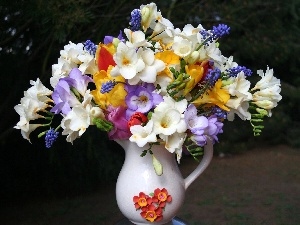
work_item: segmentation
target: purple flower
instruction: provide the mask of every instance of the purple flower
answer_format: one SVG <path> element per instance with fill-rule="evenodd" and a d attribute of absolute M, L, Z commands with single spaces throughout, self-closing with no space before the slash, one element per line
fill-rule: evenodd
<path fill-rule="evenodd" d="M 215 40 L 224 36 L 228 34 L 229 34 L 230 27 L 225 24 L 220 24 L 217 26 L 213 26 L 213 30 L 212 31 L 213 37 Z"/>
<path fill-rule="evenodd" d="M 114 88 L 117 83 L 114 81 L 109 80 L 108 82 L 102 84 L 100 92 L 103 94 L 108 93 Z"/>
<path fill-rule="evenodd" d="M 154 107 L 163 101 L 163 97 L 156 93 L 151 92 L 155 89 L 153 84 L 144 84 L 144 86 L 138 85 L 126 85 L 126 90 L 128 94 L 126 95 L 125 100 L 126 104 L 128 108 L 126 114 L 128 119 L 134 112 L 148 113 L 146 112 L 148 112 Z"/>
<path fill-rule="evenodd" d="M 234 67 L 226 70 L 227 71 L 229 76 L 234 77 L 236 77 L 240 72 L 244 72 L 245 76 L 250 76 L 252 75 L 252 71 L 249 69 L 248 69 L 244 66 L 236 66 L 238 67 Z"/>
<path fill-rule="evenodd" d="M 207 141 L 207 138 L 211 138 L 214 141 L 218 141 L 217 135 L 223 132 L 222 127 L 223 127 L 223 123 L 218 121 L 217 117 L 215 115 L 211 116 L 208 118 L 204 116 L 198 116 L 196 107 L 192 104 L 187 108 L 187 109 L 184 114 L 185 120 L 189 130 L 190 130 L 192 134 L 193 134 L 191 138 L 197 145 L 202 146 L 206 145 Z"/>
<path fill-rule="evenodd" d="M 88 83 L 93 81 L 89 76 L 83 75 L 79 69 L 75 68 L 70 71 L 69 77 L 61 78 L 57 84 L 52 94 L 52 98 L 55 104 L 55 106 L 50 111 L 56 114 L 57 114 L 61 112 L 66 115 L 71 111 L 71 107 L 72 107 L 80 103 L 78 99 L 73 92 L 75 91 L 76 92 L 82 96 L 84 96 L 85 92 L 86 92 Z M 76 89 L 73 91 L 70 89 L 72 88 Z"/>
<path fill-rule="evenodd" d="M 129 138 L 131 135 L 131 133 L 128 126 L 128 121 L 126 118 L 126 108 L 121 106 L 116 108 L 111 106 L 109 106 L 107 110 L 108 110 L 107 120 L 113 123 L 114 127 L 108 134 L 109 138 L 114 140 L 117 139 L 129 139 Z"/>
<path fill-rule="evenodd" d="M 97 47 L 92 41 L 88 40 L 84 43 L 84 46 L 85 50 L 91 54 L 91 55 L 95 55 L 97 48 Z"/>
<path fill-rule="evenodd" d="M 56 131 L 52 128 L 50 129 L 46 132 L 45 138 L 45 142 L 46 148 L 51 148 L 53 144 L 56 140 L 58 138 L 59 132 Z"/>
<path fill-rule="evenodd" d="M 103 43 L 105 44 L 109 44 L 112 43 L 115 37 L 113 36 L 105 36 L 104 39 Z M 123 36 L 123 34 L 121 30 L 117 38 L 122 42 L 126 41 L 125 40 Z"/>
<path fill-rule="evenodd" d="M 141 11 L 138 9 L 134 9 L 131 13 L 131 18 L 129 23 L 131 27 L 131 30 L 134 31 L 138 31 L 141 27 L 141 19 L 142 21 Z"/>
<path fill-rule="evenodd" d="M 212 88 L 213 87 L 218 79 L 220 78 L 221 74 L 221 73 L 220 69 L 216 68 L 214 69 L 208 69 L 208 72 L 205 78 L 205 82 L 206 80 Z"/>

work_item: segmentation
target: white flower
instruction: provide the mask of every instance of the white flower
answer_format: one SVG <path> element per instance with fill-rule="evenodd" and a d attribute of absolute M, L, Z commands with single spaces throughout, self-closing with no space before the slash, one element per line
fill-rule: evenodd
<path fill-rule="evenodd" d="M 52 101 L 48 96 L 50 96 L 52 93 L 52 91 L 45 87 L 42 83 L 38 77 L 36 81 L 34 81 L 30 80 L 30 84 L 32 85 L 24 94 L 25 97 L 29 97 L 45 103 L 49 102 L 53 102 Z"/>
<path fill-rule="evenodd" d="M 257 73 L 261 78 L 261 80 L 256 83 L 255 87 L 251 89 L 252 91 L 255 90 L 260 89 L 260 90 L 268 88 L 274 86 L 280 86 L 280 80 L 273 76 L 273 69 L 269 69 L 269 67 L 268 67 L 265 74 L 264 74 L 263 70 L 258 70 Z"/>
<path fill-rule="evenodd" d="M 249 101 L 252 100 L 252 95 L 249 91 L 250 85 L 250 81 L 246 80 L 245 76 L 243 72 L 241 72 L 235 77 L 233 77 L 229 78 L 229 83 L 232 83 L 223 87 L 225 88 L 223 89 L 227 89 L 229 93 L 234 98 L 229 99 L 227 103 L 226 104 L 230 109 L 230 111 L 228 115 L 228 120 L 231 121 L 234 119 L 234 114 L 236 114 L 243 120 L 247 120 L 251 119 L 251 115 L 248 111 L 249 105 Z"/>
<path fill-rule="evenodd" d="M 215 42 L 213 42 L 207 46 L 202 46 L 199 50 L 200 55 L 199 58 L 200 61 L 208 60 L 213 59 L 215 66 L 221 67 L 221 66 L 224 62 L 224 58 L 222 55 L 220 50 L 217 46 Z"/>
<path fill-rule="evenodd" d="M 130 127 L 130 132 L 131 130 L 132 136 L 128 139 L 132 142 L 136 142 L 139 147 L 144 147 L 147 143 L 156 142 L 157 140 L 156 135 L 153 131 L 153 121 L 151 120 L 149 120 L 147 124 L 144 126 L 139 125 L 135 125 Z"/>
<path fill-rule="evenodd" d="M 220 72 L 224 72 L 228 69 L 233 68 L 238 66 L 238 64 L 237 63 L 233 61 L 233 57 L 231 56 L 228 58 L 224 57 L 224 62 L 225 60 L 224 65 L 223 63 L 219 69 L 222 71 Z"/>
<path fill-rule="evenodd" d="M 60 53 L 61 57 L 69 61 L 69 62 L 73 62 L 77 64 L 80 64 L 81 62 L 78 58 L 78 56 L 84 54 L 84 45 L 81 43 L 75 44 L 70 41 L 69 44 L 64 46 L 64 50 L 61 50 Z"/>
<path fill-rule="evenodd" d="M 165 147 L 169 152 L 173 153 L 175 152 L 177 156 L 177 160 L 179 164 L 182 154 L 182 147 L 187 135 L 186 133 L 179 133 L 177 132 L 171 135 L 165 135 L 161 134 L 160 137 L 161 138 L 167 143 L 165 143 Z"/>
<path fill-rule="evenodd" d="M 154 22 L 157 16 L 157 7 L 155 3 L 151 3 L 146 5 L 141 5 L 140 9 L 141 11 L 142 19 L 141 24 L 142 22 L 143 31 L 145 32 L 150 26 L 150 24 Z"/>
<path fill-rule="evenodd" d="M 141 57 L 141 53 L 140 49 L 137 53 L 135 48 L 130 48 L 127 46 L 122 42 L 121 41 L 118 45 L 117 50 L 113 57 L 117 65 L 111 70 L 111 76 L 117 76 L 121 74 L 125 79 L 131 79 L 135 77 L 137 73 L 141 71 L 145 68 L 145 64 Z"/>
<path fill-rule="evenodd" d="M 52 76 L 50 79 L 50 83 L 53 88 L 55 88 L 60 78 L 62 78 L 67 77 L 70 72 L 73 68 L 77 68 L 77 64 L 73 62 L 70 62 L 65 59 L 61 58 L 59 58 L 57 64 L 53 64 L 52 67 Z"/>
<path fill-rule="evenodd" d="M 265 74 L 264 74 L 262 70 L 258 70 L 257 72 L 261 79 L 255 86 L 252 90 L 256 90 L 259 89 L 259 91 L 256 91 L 253 95 L 253 103 L 262 108 L 268 110 L 268 115 L 271 116 L 271 112 L 270 110 L 277 106 L 277 103 L 283 98 L 280 94 L 281 90 L 280 85 L 280 80 L 273 76 L 273 69 L 271 69 L 267 68 L 267 70 Z"/>
<path fill-rule="evenodd" d="M 189 55 L 192 51 L 193 43 L 187 39 L 185 39 L 179 36 L 175 36 L 177 37 L 174 37 L 174 42 L 172 46 L 172 48 L 174 51 L 174 53 L 181 57 L 185 57 Z"/>
<path fill-rule="evenodd" d="M 88 52 L 84 52 L 84 53 L 78 56 L 78 60 L 79 59 L 81 64 L 80 65 L 78 69 L 84 74 L 95 74 L 98 70 L 95 60 L 94 56 L 90 55 Z"/>
<path fill-rule="evenodd" d="M 131 48 L 145 47 L 149 47 L 153 46 L 145 39 L 145 33 L 141 31 L 132 31 L 129 29 L 124 29 L 124 32 L 128 40 L 126 43 L 127 46 Z"/>
<path fill-rule="evenodd" d="M 62 135 L 67 135 L 67 141 L 73 143 L 73 141 L 84 133 L 88 127 L 92 124 L 92 120 L 97 117 L 105 118 L 104 117 L 104 115 L 101 109 L 97 107 L 94 107 L 91 105 L 92 95 L 90 95 L 89 90 L 85 93 L 84 98 L 82 104 L 79 104 L 73 107 L 71 111 L 63 118 L 61 122 L 61 126 L 64 130 L 63 129 Z"/>
<path fill-rule="evenodd" d="M 141 51 L 141 56 L 145 64 L 145 68 L 134 77 L 133 78 L 128 80 L 128 82 L 129 84 L 134 85 L 138 83 L 141 80 L 148 83 L 153 83 L 156 81 L 157 73 L 165 69 L 165 63 L 162 61 L 155 58 L 153 50 L 147 49 L 143 51 Z"/>
<path fill-rule="evenodd" d="M 185 110 L 187 106 L 187 101 L 186 99 L 180 100 L 182 101 L 177 102 L 170 97 L 168 96 L 164 96 L 164 102 L 162 102 L 155 108 L 151 118 L 153 120 L 154 124 L 154 132 L 157 134 L 171 135 L 175 133 L 175 132 L 182 133 L 186 131 L 187 127 L 185 122 L 183 113 Z"/>

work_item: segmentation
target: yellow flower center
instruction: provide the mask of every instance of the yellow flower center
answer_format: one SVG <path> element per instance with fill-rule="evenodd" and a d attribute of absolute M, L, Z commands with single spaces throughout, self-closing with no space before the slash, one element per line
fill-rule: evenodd
<path fill-rule="evenodd" d="M 138 203 L 141 207 L 143 207 L 147 205 L 147 202 L 145 198 L 139 198 Z"/>
<path fill-rule="evenodd" d="M 167 197 L 166 193 L 162 192 L 161 191 L 158 195 L 158 200 L 161 201 L 166 201 Z"/>
<path fill-rule="evenodd" d="M 145 219 L 151 222 L 154 222 L 157 217 L 156 213 L 154 212 L 156 211 L 147 211 L 146 216 L 145 218 L 147 218 Z"/>

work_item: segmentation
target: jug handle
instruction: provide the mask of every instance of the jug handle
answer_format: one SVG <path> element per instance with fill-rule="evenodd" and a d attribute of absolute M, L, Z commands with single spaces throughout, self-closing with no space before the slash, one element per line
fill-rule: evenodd
<path fill-rule="evenodd" d="M 211 161 L 213 157 L 213 142 L 208 137 L 207 139 L 207 143 L 204 147 L 204 154 L 202 159 L 199 164 L 194 171 L 189 174 L 184 180 L 185 186 L 185 190 L 189 187 L 192 182 L 199 177 L 199 175 L 203 173 L 203 171 L 207 168 Z"/>

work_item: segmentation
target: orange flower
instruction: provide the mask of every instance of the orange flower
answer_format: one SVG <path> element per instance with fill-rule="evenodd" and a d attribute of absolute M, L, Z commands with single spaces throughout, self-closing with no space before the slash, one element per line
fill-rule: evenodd
<path fill-rule="evenodd" d="M 169 67 L 173 65 L 177 65 L 180 64 L 180 59 L 178 55 L 177 55 L 173 52 L 169 50 L 164 50 L 166 51 L 156 53 L 155 56 L 155 58 L 161 60 L 165 63 L 166 67 L 165 68 L 162 72 L 158 73 L 158 75 L 165 75 L 173 79 L 173 75 L 169 69 Z"/>
<path fill-rule="evenodd" d="M 136 209 L 138 209 L 146 207 L 147 205 L 152 203 L 152 201 L 150 197 L 142 192 L 141 193 L 140 191 L 139 196 L 134 196 L 133 199 L 134 204 Z"/>
<path fill-rule="evenodd" d="M 115 66 L 116 64 L 113 58 L 113 54 L 116 52 L 115 48 L 112 43 L 106 45 L 100 43 L 97 50 L 96 55 L 96 61 L 99 71 L 103 70 L 107 71 L 110 65 L 111 66 Z"/>
<path fill-rule="evenodd" d="M 161 220 L 163 218 L 162 213 L 162 209 L 160 207 L 156 207 L 152 204 L 142 209 L 142 212 L 139 214 L 147 220 L 151 222 L 157 221 L 156 222 Z"/>
<path fill-rule="evenodd" d="M 161 208 L 165 207 L 165 206 L 167 202 L 171 202 L 172 200 L 172 199 L 171 195 L 168 195 L 168 191 L 165 188 L 161 189 L 157 188 L 156 190 L 155 188 L 153 199 L 152 197 L 153 201 L 154 202 L 158 202 L 160 208 L 161 206 Z"/>

